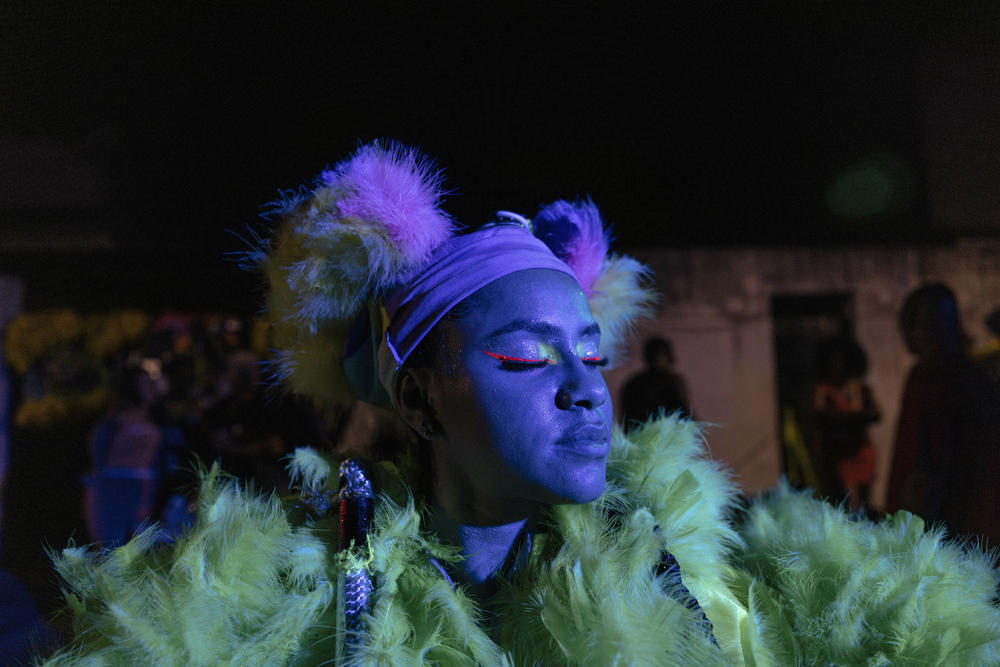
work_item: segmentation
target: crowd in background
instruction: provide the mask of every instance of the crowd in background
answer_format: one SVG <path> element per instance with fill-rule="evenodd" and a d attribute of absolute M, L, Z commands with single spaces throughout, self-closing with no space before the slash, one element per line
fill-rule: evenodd
<path fill-rule="evenodd" d="M 915 360 L 904 383 L 892 450 L 885 512 L 912 511 L 931 525 L 945 525 L 950 536 L 997 545 L 1000 540 L 1000 507 L 997 489 L 1000 484 L 1000 462 L 996 456 L 1000 438 L 1000 377 L 996 372 L 1000 326 L 1000 310 L 986 319 L 994 338 L 982 349 L 973 351 L 959 314 L 959 305 L 952 290 L 941 282 L 918 287 L 907 296 L 900 310 L 899 326 L 902 340 Z M 802 422 L 809 443 L 808 456 L 813 469 L 813 487 L 820 496 L 843 502 L 853 510 L 871 513 L 869 492 L 876 473 L 876 457 L 868 428 L 881 418 L 881 412 L 866 379 L 868 360 L 863 348 L 850 335 L 843 335 L 819 345 L 811 403 Z"/>
<path fill-rule="evenodd" d="M 161 525 L 156 539 L 171 541 L 191 518 L 200 471 L 218 461 L 224 471 L 248 480 L 265 492 L 287 493 L 289 482 L 282 458 L 297 445 L 326 445 L 327 434 L 311 404 L 275 390 L 266 378 L 267 328 L 256 319 L 218 314 L 162 313 L 154 317 L 134 311 L 85 315 L 65 310 L 25 314 L 11 322 L 5 332 L 4 348 L 11 388 L 7 473 L 3 479 L 0 572 L 26 591 L 40 616 L 48 618 L 63 601 L 46 549 L 58 549 L 69 543 L 115 546 L 152 521 Z"/>
<path fill-rule="evenodd" d="M 925 284 L 912 291 L 901 305 L 899 323 L 900 339 L 915 359 L 903 387 L 898 420 L 892 450 L 886 506 L 877 510 L 871 504 L 871 489 L 878 471 L 876 451 L 869 429 L 883 417 L 879 404 L 866 378 L 869 364 L 866 352 L 848 329 L 814 343 L 813 367 L 802 371 L 807 380 L 792 405 L 782 405 L 783 472 L 793 485 L 810 489 L 819 497 L 843 503 L 848 509 L 875 517 L 884 512 L 912 511 L 929 523 L 946 525 L 950 535 L 996 545 L 1000 542 L 1000 461 L 997 456 L 1000 445 L 1000 308 L 988 316 L 985 323 L 993 337 L 975 351 L 963 327 L 955 294 L 946 284 Z M 676 360 L 670 340 L 653 336 L 645 345 L 646 369 L 626 382 L 620 401 L 626 429 L 659 412 L 693 414 L 686 380 L 675 369 Z"/>

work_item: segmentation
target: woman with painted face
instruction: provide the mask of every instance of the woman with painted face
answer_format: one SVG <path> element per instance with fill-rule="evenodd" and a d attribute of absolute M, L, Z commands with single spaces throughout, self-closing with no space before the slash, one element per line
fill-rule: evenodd
<path fill-rule="evenodd" d="M 372 460 L 332 460 L 309 448 L 297 449 L 289 467 L 302 492 L 286 502 L 258 497 L 214 468 L 205 474 L 195 526 L 168 552 L 154 550 L 149 532 L 102 556 L 70 547 L 56 561 L 81 635 L 48 664 L 283 664 L 473 665 L 990 664 L 1000 655 L 1000 617 L 992 604 L 994 582 L 988 558 L 950 545 L 907 514 L 873 525 L 784 487 L 749 506 L 736 531 L 729 521 L 737 489 L 720 465 L 705 458 L 698 425 L 678 417 L 658 419 L 625 434 L 615 426 L 603 373 L 634 321 L 653 301 L 641 282 L 646 269 L 628 257 L 608 254 L 608 237 L 596 207 L 588 200 L 546 205 L 530 220 L 508 212 L 478 231 L 458 235 L 439 205 L 438 178 L 413 150 L 373 143 L 319 177 L 316 187 L 278 205 L 281 223 L 273 242 L 253 257 L 269 278 L 277 378 L 292 390 L 333 406 L 360 401 L 385 406 L 415 434 Z"/>

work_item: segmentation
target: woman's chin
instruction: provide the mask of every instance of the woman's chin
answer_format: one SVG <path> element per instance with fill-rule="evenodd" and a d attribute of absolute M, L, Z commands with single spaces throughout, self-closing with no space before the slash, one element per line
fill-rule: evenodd
<path fill-rule="evenodd" d="M 578 504 L 590 502 L 600 497 L 605 490 L 605 475 L 603 465 L 599 474 L 593 474 L 577 478 L 562 485 L 557 489 L 549 487 L 548 491 L 556 498 L 549 500 L 550 504 Z"/>

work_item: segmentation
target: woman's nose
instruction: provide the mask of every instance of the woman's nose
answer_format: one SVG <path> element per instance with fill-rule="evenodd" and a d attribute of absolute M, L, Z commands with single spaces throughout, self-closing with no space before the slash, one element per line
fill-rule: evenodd
<path fill-rule="evenodd" d="M 555 397 L 556 406 L 560 409 L 567 410 L 577 407 L 585 409 L 595 409 L 601 407 L 608 399 L 608 390 L 603 378 L 598 370 L 585 366 L 582 362 L 576 361 L 581 368 L 567 377 L 559 388 Z"/>

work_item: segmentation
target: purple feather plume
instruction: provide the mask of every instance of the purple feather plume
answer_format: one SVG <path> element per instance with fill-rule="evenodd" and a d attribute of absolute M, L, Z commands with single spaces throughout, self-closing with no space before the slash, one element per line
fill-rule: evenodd
<path fill-rule="evenodd" d="M 534 234 L 571 268 L 586 295 L 591 296 L 597 279 L 601 273 L 610 243 L 610 231 L 605 228 L 598 209 L 591 199 L 587 198 L 573 202 L 558 200 L 541 208 L 531 223 Z"/>

